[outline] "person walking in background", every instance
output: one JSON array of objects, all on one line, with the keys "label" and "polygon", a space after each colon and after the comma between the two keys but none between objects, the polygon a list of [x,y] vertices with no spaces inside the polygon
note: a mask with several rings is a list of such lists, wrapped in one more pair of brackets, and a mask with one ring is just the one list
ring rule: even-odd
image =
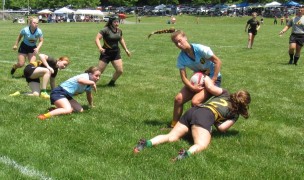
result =
[{"label": "person walking in background", "polygon": [[246,33],[248,29],[248,43],[247,47],[248,49],[252,49],[252,48],[254,41],[256,34],[257,36],[257,31],[258,31],[260,27],[260,23],[257,19],[257,13],[255,12],[252,13],[252,18],[247,21],[245,28],[245,31]]},{"label": "person walking in background", "polygon": [[290,20],[289,21],[287,25],[283,28],[283,30],[279,32],[279,35],[281,35],[285,33],[288,29],[292,27],[292,31],[289,40],[289,53],[290,59],[288,63],[288,64],[292,64],[297,65],[298,61],[300,57],[302,46],[303,48],[304,40],[304,16],[303,18],[304,12],[304,7],[301,7],[297,12],[295,17]]},{"label": "person walking in background", "polygon": [[174,127],[180,118],[183,112],[183,105],[188,101],[192,100],[192,105],[195,106],[200,104],[210,98],[212,94],[205,89],[200,86],[193,86],[187,77],[186,68],[190,69],[194,72],[202,72],[211,78],[213,84],[220,87],[221,83],[221,76],[220,71],[221,65],[221,61],[213,52],[209,47],[199,44],[190,44],[184,32],[180,30],[175,30],[171,35],[171,39],[174,44],[181,50],[177,59],[177,67],[179,70],[181,79],[184,84],[183,88],[180,91],[176,96],[174,100],[173,119],[171,123],[171,127]]},{"label": "person walking in background", "polygon": [[277,25],[277,16],[274,16],[274,25]]},{"label": "person walking in background", "polygon": [[[29,20],[29,26],[25,27],[21,30],[16,42],[13,47],[13,50],[17,50],[17,47],[23,36],[23,40],[21,43],[18,50],[18,62],[15,64],[13,66],[10,73],[11,73],[12,77],[17,69],[23,67],[25,63],[26,58],[28,58],[29,62],[35,62],[36,58],[37,53],[38,54],[41,47],[43,43],[43,34],[40,28],[38,28],[38,19],[35,17],[30,17]],[[36,45],[38,40],[39,41],[38,45]]]},{"label": "person walking in background", "polygon": [[284,19],[283,15],[280,19],[281,26],[282,25],[284,25]]},{"label": "person walking in background", "polygon": [[289,18],[288,14],[286,14],[284,15],[285,19],[285,23],[287,26],[289,19]]},{"label": "person walking in background", "polygon": [[207,148],[211,141],[211,136],[212,128],[213,124],[219,132],[225,132],[235,124],[241,114],[246,120],[249,116],[248,110],[251,99],[250,94],[246,91],[240,90],[235,93],[229,95],[229,94],[225,89],[222,94],[219,96],[214,97],[206,103],[198,107],[193,107],[186,112],[181,118],[171,131],[167,134],[159,135],[149,140],[144,139],[140,139],[138,143],[133,150],[134,153],[138,153],[142,151],[145,147],[152,147],[163,143],[172,142],[176,142],[186,134],[190,132],[192,135],[194,143],[188,150],[182,149],[179,151],[178,156],[173,159],[175,161],[184,159],[200,152]]},{"label": "person walking in background", "polygon": [[69,114],[73,112],[73,111],[78,112],[83,112],[83,108],[77,101],[73,99],[73,97],[84,92],[86,92],[88,102],[90,107],[94,107],[93,102],[93,96],[91,90],[97,91],[96,82],[99,80],[101,73],[97,67],[90,67],[83,73],[79,75],[73,77],[62,83],[51,92],[50,97],[51,104],[56,106],[56,108],[45,114],[40,114],[37,118],[44,120],[53,116],[64,114]]},{"label": "person walking in background", "polygon": [[[110,61],[115,69],[115,72],[112,77],[112,78],[108,84],[108,86],[115,86],[115,83],[118,78],[122,75],[123,71],[123,64],[118,43],[120,43],[123,48],[128,56],[129,56],[130,58],[131,54],[127,48],[125,41],[123,37],[122,30],[118,28],[119,24],[119,20],[117,16],[112,16],[107,23],[103,29],[98,32],[95,39],[95,43],[100,53],[98,68],[102,74]],[[104,44],[101,46],[100,40],[103,39]]]}]

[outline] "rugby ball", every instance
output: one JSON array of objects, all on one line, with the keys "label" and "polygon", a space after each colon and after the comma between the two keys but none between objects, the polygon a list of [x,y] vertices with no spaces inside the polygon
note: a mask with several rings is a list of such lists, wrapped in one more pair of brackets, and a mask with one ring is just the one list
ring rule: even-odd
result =
[{"label": "rugby ball", "polygon": [[197,72],[195,73],[194,73],[190,79],[191,84],[194,85],[201,84],[203,87],[204,81],[204,77],[205,75],[201,72]]}]

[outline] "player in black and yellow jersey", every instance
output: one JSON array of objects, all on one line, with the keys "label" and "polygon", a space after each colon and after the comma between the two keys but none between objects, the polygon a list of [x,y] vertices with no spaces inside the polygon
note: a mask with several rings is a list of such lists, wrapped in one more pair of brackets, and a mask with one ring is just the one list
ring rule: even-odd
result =
[{"label": "player in black and yellow jersey", "polygon": [[250,95],[247,91],[241,90],[237,91],[236,93],[230,94],[225,90],[223,90],[223,93],[219,96],[214,97],[207,102],[199,106],[193,107],[186,112],[177,123],[171,131],[167,134],[163,135],[159,135],[149,140],[141,139],[138,144],[134,149],[134,153],[138,153],[146,147],[151,147],[160,144],[168,142],[173,142],[177,141],[187,133],[191,131],[194,142],[194,144],[187,150],[182,149],[174,160],[179,160],[188,157],[193,154],[200,152],[208,147],[211,140],[211,129],[213,124],[219,132],[225,132],[236,122],[240,115],[247,119],[249,116],[248,112],[249,106],[251,99]]},{"label": "player in black and yellow jersey", "polygon": [[[103,73],[109,63],[111,62],[111,63],[115,69],[115,73],[113,74],[112,78],[108,84],[108,86],[115,86],[115,83],[118,78],[122,75],[123,71],[123,64],[120,52],[119,43],[125,51],[130,58],[131,54],[127,48],[123,35],[122,31],[119,27],[119,18],[115,16],[112,16],[107,23],[104,28],[100,30],[97,34],[95,39],[95,43],[100,53],[99,62],[98,66],[101,73]],[[103,39],[103,44],[102,46],[100,40]]]}]

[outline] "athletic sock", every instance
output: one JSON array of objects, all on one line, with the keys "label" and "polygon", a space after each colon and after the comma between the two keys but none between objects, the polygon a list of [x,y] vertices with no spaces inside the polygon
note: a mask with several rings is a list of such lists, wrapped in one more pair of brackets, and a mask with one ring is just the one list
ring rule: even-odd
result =
[{"label": "athletic sock", "polygon": [[290,57],[289,64],[292,64],[293,63],[294,55],[295,54],[289,54]]},{"label": "athletic sock", "polygon": [[45,89],[41,89],[41,92],[47,92],[47,90]]},{"label": "athletic sock", "polygon": [[294,64],[297,65],[297,63],[300,57],[296,57],[295,55],[294,60]]},{"label": "athletic sock", "polygon": [[44,115],[46,118],[50,118],[51,116],[52,115],[48,112],[49,113],[45,113]]},{"label": "athletic sock", "polygon": [[170,127],[172,128],[176,125],[178,121],[174,120],[172,120],[171,123]]},{"label": "athletic sock", "polygon": [[186,151],[187,156],[189,157],[193,154],[188,150],[189,151]]},{"label": "athletic sock", "polygon": [[147,140],[146,143],[146,147],[150,147],[149,148],[153,146],[151,140]]}]

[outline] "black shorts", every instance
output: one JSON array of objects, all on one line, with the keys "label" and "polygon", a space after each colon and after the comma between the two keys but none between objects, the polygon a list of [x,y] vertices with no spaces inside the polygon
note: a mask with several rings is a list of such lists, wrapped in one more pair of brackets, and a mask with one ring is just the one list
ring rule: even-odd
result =
[{"label": "black shorts", "polygon": [[119,49],[117,50],[106,49],[105,52],[100,54],[99,60],[104,62],[108,64],[110,61],[114,61],[120,59],[121,59],[120,51]]},{"label": "black shorts", "polygon": [[31,82],[35,82],[40,83],[40,79],[39,78],[33,79],[30,78],[30,77],[33,73],[36,68],[35,66],[34,68],[34,66],[30,64],[28,65],[24,68],[24,77],[25,77],[27,82],[29,83]]},{"label": "black shorts", "polygon": [[60,86],[59,86],[55,88],[51,91],[50,98],[52,106],[54,103],[55,102],[60,99],[65,98],[69,99],[67,100],[71,100],[73,99],[65,89],[64,89]]},{"label": "black shorts", "polygon": [[291,34],[289,39],[289,43],[295,43],[300,46],[303,46],[304,40],[304,34]]},{"label": "black shorts", "polygon": [[193,107],[187,111],[181,118],[179,121],[181,123],[185,125],[190,129],[192,125],[196,125],[201,127],[205,129],[211,133],[212,127],[212,126],[215,122],[215,117],[213,113],[210,109],[203,107]]},{"label": "black shorts", "polygon": [[257,35],[257,30],[249,29],[248,28],[248,33],[252,33],[253,35]]},{"label": "black shorts", "polygon": [[18,53],[25,54],[34,53],[34,48],[35,50],[36,46],[29,46],[27,45],[23,42],[22,42],[18,50]]}]

